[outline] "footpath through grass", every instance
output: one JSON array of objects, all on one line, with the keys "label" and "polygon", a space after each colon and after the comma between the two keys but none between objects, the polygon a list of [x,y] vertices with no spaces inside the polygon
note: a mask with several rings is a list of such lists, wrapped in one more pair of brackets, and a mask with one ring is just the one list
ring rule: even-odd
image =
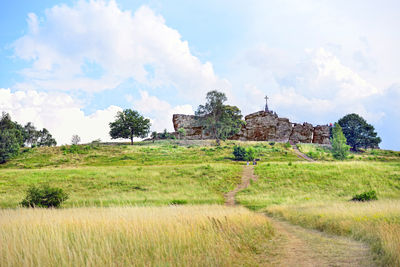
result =
[{"label": "footpath through grass", "polygon": [[[252,209],[265,212],[271,215],[283,218],[293,223],[331,233],[350,236],[367,242],[371,245],[375,252],[379,254],[383,265],[400,266],[400,162],[375,162],[353,161],[351,162],[281,163],[265,163],[256,167],[256,173],[259,177],[258,181],[247,189],[238,193],[237,200],[242,204]],[[373,202],[356,203],[348,201],[355,195],[369,190],[375,190],[380,200]]]}]

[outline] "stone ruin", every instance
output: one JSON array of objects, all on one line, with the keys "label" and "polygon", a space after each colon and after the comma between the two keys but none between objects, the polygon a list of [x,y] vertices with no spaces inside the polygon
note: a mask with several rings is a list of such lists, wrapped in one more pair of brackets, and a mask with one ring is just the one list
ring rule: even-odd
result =
[{"label": "stone ruin", "polygon": [[[252,141],[272,141],[279,142],[302,143],[330,144],[330,129],[328,125],[319,125],[314,127],[312,124],[306,122],[302,124],[290,122],[288,118],[281,118],[275,113],[271,111],[259,111],[245,116],[245,123],[237,134],[229,139],[231,140]],[[179,128],[185,129],[186,133],[185,139],[194,140],[210,139],[210,136],[204,133],[202,126],[199,124],[194,115],[173,114],[173,123],[176,135]]]}]

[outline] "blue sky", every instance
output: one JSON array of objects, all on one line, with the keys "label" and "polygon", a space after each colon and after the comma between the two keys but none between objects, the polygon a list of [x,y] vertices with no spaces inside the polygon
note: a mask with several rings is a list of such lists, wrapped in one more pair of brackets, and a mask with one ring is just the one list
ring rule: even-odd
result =
[{"label": "blue sky", "polygon": [[217,89],[226,92],[230,104],[237,105],[245,115],[262,109],[264,95],[270,96],[270,106],[281,116],[287,117],[296,122],[308,121],[314,124],[325,124],[336,121],[344,115],[354,112],[361,115],[374,125],[383,140],[381,147],[400,150],[400,140],[397,136],[400,131],[400,64],[399,1],[393,1],[254,1],[145,1],[6,1],[0,3],[0,110],[9,112],[14,119],[22,123],[32,120],[36,126],[49,128],[60,144],[69,143],[73,134],[79,134],[84,142],[99,138],[108,140],[108,123],[120,109],[135,108],[152,120],[153,130],[172,129],[171,117],[173,113],[192,113],[203,102],[207,91]]}]

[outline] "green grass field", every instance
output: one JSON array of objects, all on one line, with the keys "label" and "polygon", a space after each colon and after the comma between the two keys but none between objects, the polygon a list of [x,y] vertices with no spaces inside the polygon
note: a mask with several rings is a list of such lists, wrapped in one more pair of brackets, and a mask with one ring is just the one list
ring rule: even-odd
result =
[{"label": "green grass field", "polygon": [[[79,265],[110,265],[112,258],[122,265],[137,256],[138,264],[146,262],[156,265],[167,259],[178,266],[187,265],[188,261],[199,262],[198,266],[214,265],[235,266],[231,260],[220,257],[225,251],[245,265],[252,266],[268,262],[268,255],[275,253],[270,244],[273,239],[273,231],[263,213],[285,219],[295,224],[339,235],[346,235],[369,243],[380,256],[382,264],[398,266],[400,262],[400,210],[400,152],[380,150],[368,150],[361,153],[352,153],[346,161],[336,161],[330,156],[329,148],[306,144],[298,145],[299,149],[318,162],[307,162],[297,156],[292,148],[280,143],[266,142],[244,142],[228,141],[217,147],[210,141],[191,142],[178,141],[140,142],[134,145],[85,145],[48,148],[22,149],[21,154],[0,167],[0,241],[0,265],[34,265],[40,261],[49,266],[73,262]],[[237,201],[254,212],[238,208],[223,208],[224,194],[240,184],[243,162],[234,161],[232,153],[234,144],[254,147],[259,163],[254,170],[259,179],[237,195]],[[29,185],[46,184],[63,188],[70,196],[60,210],[23,209],[18,206]],[[371,203],[354,203],[349,201],[354,195],[371,190],[376,190],[379,200]],[[140,223],[132,231],[132,238],[124,236],[130,231],[127,222]],[[36,240],[45,239],[38,255],[34,254]],[[162,227],[171,229],[167,235],[159,235]],[[119,251],[110,249],[118,244],[127,244]],[[54,255],[46,250],[49,246],[58,248]],[[141,240],[144,246],[136,247],[134,240]],[[58,238],[51,238],[49,232],[52,228]],[[40,227],[35,232],[31,221]],[[92,254],[83,249],[89,245]],[[99,246],[104,241],[109,248]],[[205,238],[196,239],[200,232]],[[146,218],[139,221],[141,214]],[[84,235],[84,229],[90,230]]]}]

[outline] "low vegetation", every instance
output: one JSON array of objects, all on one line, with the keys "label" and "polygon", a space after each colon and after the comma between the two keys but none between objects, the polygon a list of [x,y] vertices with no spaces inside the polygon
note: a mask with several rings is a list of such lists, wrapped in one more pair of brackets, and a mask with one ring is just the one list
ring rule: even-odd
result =
[{"label": "low vegetation", "polygon": [[365,201],[378,200],[376,193],[374,190],[372,190],[370,191],[355,195],[351,200],[354,201]]},{"label": "low vegetation", "polygon": [[68,199],[68,194],[60,188],[55,187],[51,187],[48,185],[43,185],[41,186],[32,186],[28,188],[25,198],[22,200],[21,205],[24,207],[29,207],[36,208],[34,207],[47,208],[58,208],[64,201]]},{"label": "low vegetation", "polygon": [[152,207],[88,208],[53,210],[38,209],[26,210],[21,209],[11,210],[0,210],[0,266],[165,266],[167,262],[169,266],[256,266],[265,264],[272,249],[271,241],[273,231],[266,218],[262,215],[253,213],[243,208],[233,208],[205,205],[207,206],[186,206]]}]

